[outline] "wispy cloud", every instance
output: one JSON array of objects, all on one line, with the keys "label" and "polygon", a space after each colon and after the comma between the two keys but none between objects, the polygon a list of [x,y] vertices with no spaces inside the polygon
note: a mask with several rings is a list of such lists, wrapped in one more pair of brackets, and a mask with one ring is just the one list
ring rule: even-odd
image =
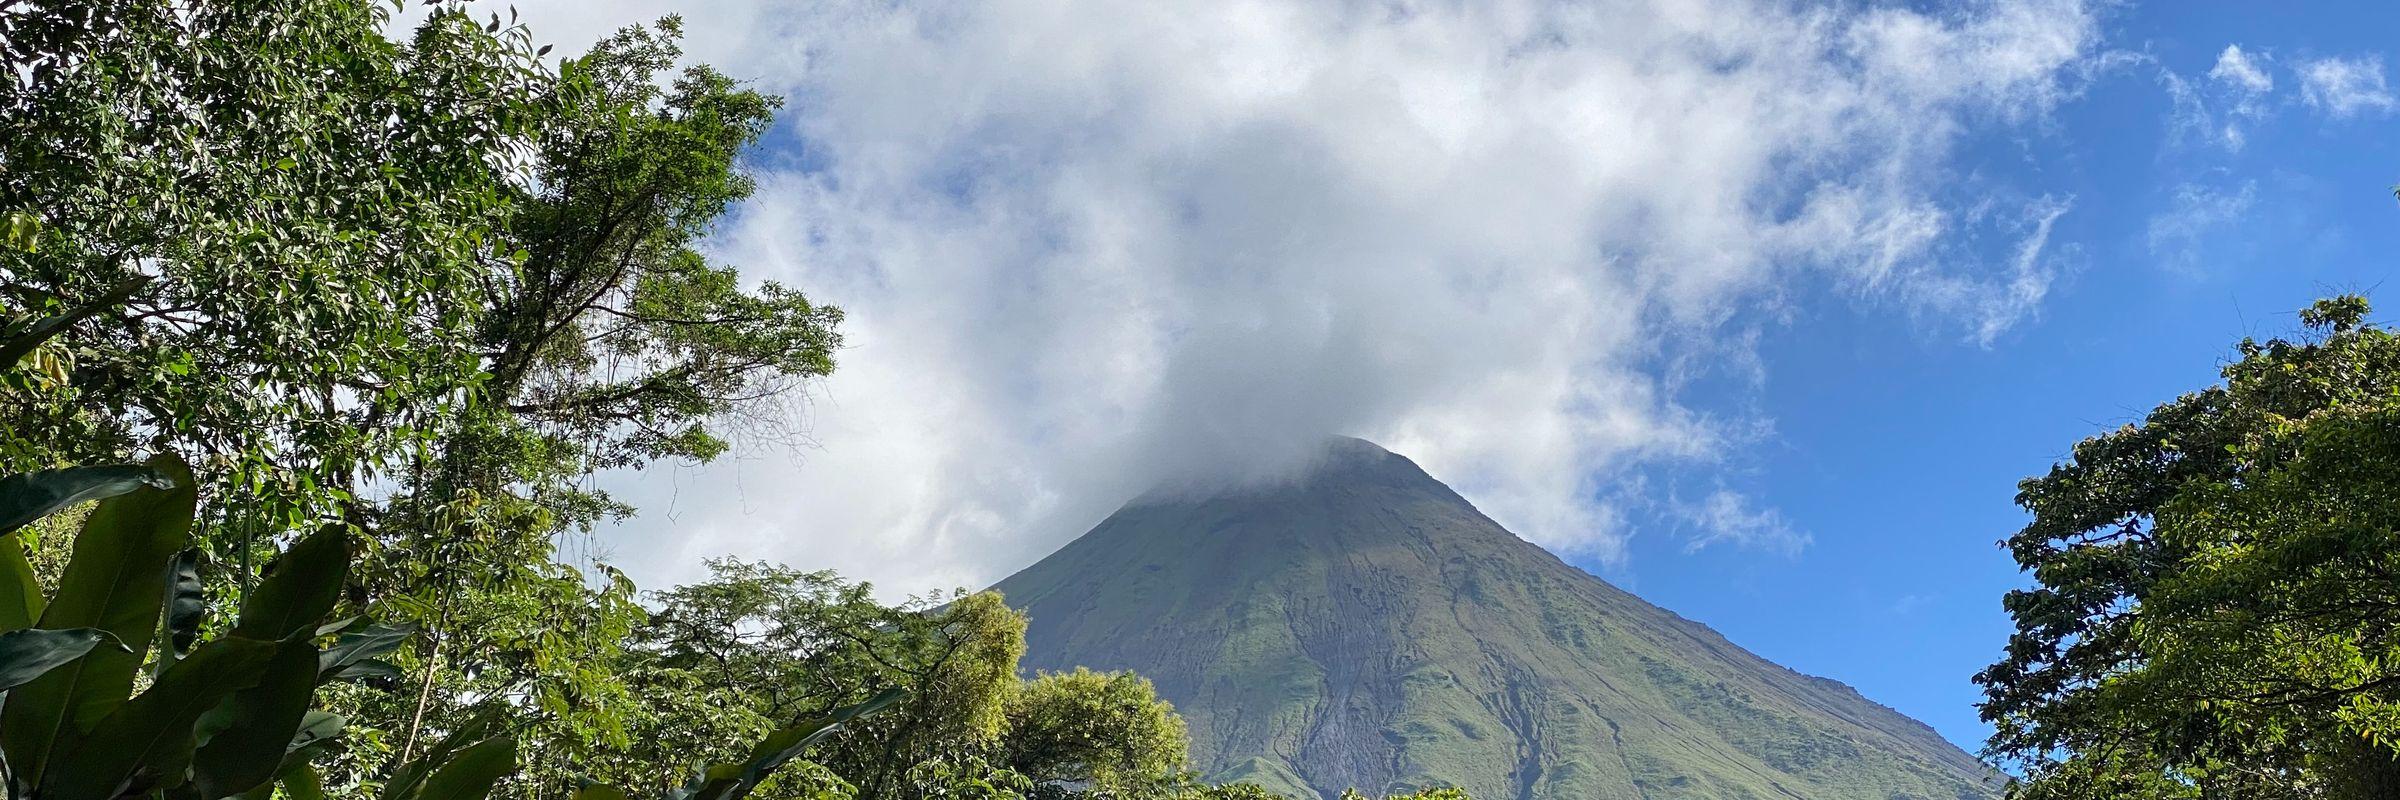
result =
[{"label": "wispy cloud", "polygon": [[1718,489],[1698,503],[1679,507],[1676,514],[1697,531],[1686,544],[1685,552],[1694,553],[1719,545],[1796,555],[1813,541],[1811,536],[1795,529],[1776,509],[1756,507],[1751,500],[1736,492]]},{"label": "wispy cloud", "polygon": [[[1335,3],[1240,0],[741,3],[690,17],[694,51],[791,98],[784,137],[808,157],[765,155],[761,193],[722,234],[718,255],[847,309],[851,348],[810,409],[815,450],[713,465],[679,482],[621,475],[616,490],[649,510],[610,538],[652,581],[676,579],[702,556],[729,551],[837,568],[900,588],[981,583],[1031,561],[1158,481],[1256,478],[1294,470],[1327,431],[1365,436],[1415,458],[1514,530],[1558,550],[1620,558],[1626,517],[1601,489],[1634,469],[1735,459],[1754,423],[1689,408],[1667,366],[1744,347],[1758,311],[1808,290],[1862,313],[1912,317],[1931,338],[1985,341],[2036,314],[2049,285],[2059,200],[1991,204],[1989,184],[1960,189],[1958,151],[1966,138],[2037,123],[2071,95],[2097,44],[2094,11],[2078,0],[1973,0],[1935,14],[1888,4],[1810,8],[1763,0],[1429,3]],[[571,42],[584,31],[538,27],[548,20],[638,19],[669,4],[624,2],[528,8],[543,37]],[[1726,535],[1781,542],[1774,513],[1729,498]]]},{"label": "wispy cloud", "polygon": [[2166,69],[2159,75],[2174,104],[2170,117],[2171,141],[2202,141],[2229,151],[2239,151],[2247,144],[2251,130],[2272,115],[2275,82],[2267,67],[2270,58],[2244,50],[2237,44],[2226,45],[2203,80],[2184,77]]},{"label": "wispy cloud", "polygon": [[2345,119],[2362,114],[2388,114],[2400,105],[2387,85],[2382,58],[2377,55],[2349,58],[2331,57],[2301,62],[2297,67],[2304,102],[2336,119]]},{"label": "wispy cloud", "polygon": [[2146,239],[2150,253],[2170,268],[2185,271],[2197,270],[2207,255],[2206,247],[2212,234],[2242,218],[2254,204],[2256,187],[2254,182],[2244,182],[2235,190],[2187,182],[2177,187],[2167,209],[2152,216],[2148,222]]},{"label": "wispy cloud", "polygon": [[2265,94],[2273,89],[2274,81],[2260,65],[2261,58],[2246,53],[2238,44],[2229,44],[2221,53],[2208,75],[2211,79],[2235,88],[2252,97]]}]

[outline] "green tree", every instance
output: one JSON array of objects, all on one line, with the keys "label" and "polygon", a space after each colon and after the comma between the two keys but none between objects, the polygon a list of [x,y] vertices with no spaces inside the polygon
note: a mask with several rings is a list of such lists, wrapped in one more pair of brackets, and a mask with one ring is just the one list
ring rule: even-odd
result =
[{"label": "green tree", "polygon": [[831,370],[840,314],[770,280],[749,291],[736,269],[712,263],[693,247],[726,212],[755,189],[738,160],[767,128],[780,102],[705,66],[687,67],[667,80],[679,50],[680,19],[668,16],[652,27],[628,27],[562,66],[560,79],[545,93],[534,173],[507,233],[525,256],[517,269],[486,284],[482,358],[492,376],[481,388],[493,407],[579,458],[569,472],[647,464],[659,458],[711,459],[726,448],[711,422]]},{"label": "green tree", "polygon": [[[1024,619],[993,595],[956,593],[887,606],[875,601],[870,585],[843,581],[829,572],[805,572],[760,563],[711,561],[712,580],[658,593],[656,615],[634,635],[627,674],[639,696],[698,711],[709,718],[695,720],[679,712],[648,716],[619,760],[629,765],[675,763],[722,756],[737,740],[724,737],[798,715],[854,703],[891,686],[908,690],[910,698],[887,713],[856,724],[814,756],[868,799],[913,796],[909,773],[921,763],[948,761],[953,772],[988,751],[1001,735],[1023,645]],[[615,776],[630,786],[646,785],[644,774]]]},{"label": "green tree", "polygon": [[1130,672],[1096,672],[1079,668],[1073,672],[1041,675],[1018,687],[1007,702],[1007,723],[1001,746],[1008,769],[1040,782],[1083,787],[1108,797],[1160,792],[1184,769],[1189,743],[1183,720],[1157,694],[1148,680]]},{"label": "green tree", "polygon": [[0,205],[23,246],[0,249],[0,312],[35,316],[122,296],[47,346],[59,367],[46,393],[15,386],[0,396],[13,423],[0,437],[0,455],[19,468],[122,459],[139,450],[181,452],[213,477],[204,532],[231,527],[242,535],[211,537],[220,552],[243,564],[256,532],[336,515],[366,479],[388,474],[442,425],[481,370],[469,345],[478,331],[477,278],[507,264],[499,235],[510,207],[507,177],[492,165],[522,151],[541,76],[524,30],[476,23],[455,7],[439,7],[405,41],[388,38],[383,4],[340,0],[282,0],[261,4],[90,3],[31,0],[0,9]]},{"label": "green tree", "polygon": [[703,66],[673,72],[681,23],[671,16],[650,27],[628,27],[563,66],[533,104],[530,176],[512,184],[511,212],[500,236],[516,257],[478,282],[478,400],[441,433],[437,456],[408,475],[409,494],[393,504],[387,529],[401,532],[375,574],[377,596],[408,599],[400,613],[427,630],[406,667],[415,698],[394,721],[404,753],[426,727],[470,712],[450,698],[516,695],[542,711],[533,783],[563,792],[577,779],[568,765],[625,742],[634,707],[617,675],[588,666],[615,662],[615,648],[640,615],[629,586],[602,564],[558,564],[559,539],[632,511],[591,486],[589,476],[602,469],[645,466],[660,458],[709,461],[727,448],[716,427],[730,419],[772,420],[776,399],[831,369],[840,313],[770,281],[749,289],[736,269],[709,262],[695,247],[719,217],[753,190],[739,159],[770,123],[777,102]]},{"label": "green tree", "polygon": [[1983,716],[1997,728],[1988,753],[2023,773],[2017,795],[2030,798],[2377,798],[2400,789],[2400,532],[2400,342],[2389,329],[2363,322],[2369,307],[2356,296],[2321,301],[2301,316],[2313,336],[2297,341],[2243,342],[2222,384],[2162,405],[2140,423],[2078,443],[2071,459],[2022,484],[2018,500],[2035,518],[2007,544],[2038,586],[2010,593],[2004,605],[2017,622],[2005,659],[1982,672]]}]

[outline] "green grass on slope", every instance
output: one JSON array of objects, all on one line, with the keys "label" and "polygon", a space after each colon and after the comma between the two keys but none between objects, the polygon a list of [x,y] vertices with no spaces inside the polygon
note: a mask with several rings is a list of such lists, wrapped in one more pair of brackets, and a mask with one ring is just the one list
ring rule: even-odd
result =
[{"label": "green grass on slope", "polygon": [[1196,766],[1220,780],[1248,780],[1303,797],[1353,785],[1383,791],[1455,784],[1482,800],[1741,800],[1975,800],[1997,796],[1978,764],[1923,726],[1829,681],[1798,675],[1757,658],[1709,631],[1624,593],[1507,533],[1407,461],[1356,441],[1338,446],[1324,471],[1297,485],[1193,501],[1131,505],[1068,547],[997,586],[1030,615],[1028,667],[1134,669],[1148,675],[1190,722]]}]

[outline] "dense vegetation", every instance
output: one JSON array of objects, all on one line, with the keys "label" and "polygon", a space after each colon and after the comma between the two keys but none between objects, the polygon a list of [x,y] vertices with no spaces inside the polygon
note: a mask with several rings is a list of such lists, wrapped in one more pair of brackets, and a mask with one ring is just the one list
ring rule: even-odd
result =
[{"label": "dense vegetation", "polygon": [[2023,770],[2022,798],[2387,798],[2400,796],[2400,365],[2400,336],[2365,321],[2369,306],[2358,297],[2322,301],[2301,315],[2310,333],[2303,340],[2243,341],[2220,386],[2182,396],[2125,428],[2079,442],[2068,461],[2022,484],[2019,500],[2035,518],[2006,544],[2038,585],[2009,595],[2005,605],[2018,624],[2004,660],[1981,673],[1985,718],[1997,727],[1989,749],[1996,760]]},{"label": "dense vegetation", "polygon": [[770,124],[778,102],[704,66],[680,68],[676,20],[630,28],[551,68],[522,25],[443,2],[403,32],[380,3],[334,0],[177,4],[26,1],[0,6],[0,415],[0,689],[0,752],[12,798],[527,798],[1270,798],[1256,786],[1205,786],[1186,772],[1184,724],[1138,675],[1084,672],[1020,676],[1025,619],[993,595],[957,593],[892,605],[833,575],[737,561],[716,562],[711,580],[647,595],[570,545],[600,522],[634,512],[591,484],[595,471],[718,457],[732,434],[773,438],[778,403],[834,367],[840,312],[706,258],[695,245],[751,188],[740,159]]},{"label": "dense vegetation", "polygon": [[[629,798],[1272,798],[1258,785],[1207,786],[1189,771],[1185,722],[1133,673],[1022,673],[1027,619],[990,594],[951,593],[892,604],[835,575],[734,560],[714,562],[710,580],[647,594],[573,544],[632,508],[593,487],[596,471],[717,458],[735,435],[773,439],[779,404],[836,366],[841,313],[706,257],[698,243],[751,189],[741,157],[769,128],[779,102],[705,66],[681,67],[676,20],[629,28],[554,66],[522,25],[445,1],[400,32],[383,4],[361,0],[165,3],[0,2],[0,452],[0,754],[10,798]],[[2400,790],[2400,342],[2353,297],[2312,308],[2307,338],[2243,344],[2222,385],[2164,404],[2141,423],[2079,443],[2070,460],[2021,487],[2034,521],[2008,545],[2038,584],[2006,600],[2018,627],[2004,659],[1981,674],[1994,758],[2022,775],[2021,798],[2381,798]],[[1839,744],[1810,728],[1773,728],[1730,749],[1805,770]],[[1730,689],[1659,672],[1651,682],[1702,699]],[[1757,716],[1748,699],[1676,712]]]}]

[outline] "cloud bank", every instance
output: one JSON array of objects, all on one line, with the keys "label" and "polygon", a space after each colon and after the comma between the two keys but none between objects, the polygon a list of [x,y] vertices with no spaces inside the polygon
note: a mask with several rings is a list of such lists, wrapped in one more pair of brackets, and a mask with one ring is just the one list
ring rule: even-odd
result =
[{"label": "cloud bank", "polygon": [[[730,553],[840,570],[895,590],[983,584],[1033,561],[1145,489],[1271,478],[1301,467],[1325,433],[1359,434],[1415,458],[1521,536],[1586,558],[1620,559],[1631,528],[1609,487],[1633,471],[1668,463],[1706,470],[1760,437],[1763,421],[1695,410],[1678,393],[1691,371],[1754,372],[1757,325],[1808,301],[1916,319],[1936,337],[1986,343],[2035,314],[2056,270],[2044,247],[2066,200],[1995,201],[1957,191],[1957,152],[1974,137],[2033,128],[2074,90],[2097,49],[2094,10],[2079,0],[1983,0],[1923,12],[1871,4],[1819,8],[1743,0],[1607,0],[1603,2],[849,2],[726,4],[688,17],[694,55],[792,98],[756,196],[720,234],[720,257],[848,310],[850,348],[804,409],[814,447],[608,479],[643,515],[605,538],[648,585],[692,577],[703,557]],[[1710,533],[1690,546],[1804,543],[1772,510],[1729,492],[1700,508]],[[666,8],[625,3],[525,5],[542,39],[575,43]]]}]

